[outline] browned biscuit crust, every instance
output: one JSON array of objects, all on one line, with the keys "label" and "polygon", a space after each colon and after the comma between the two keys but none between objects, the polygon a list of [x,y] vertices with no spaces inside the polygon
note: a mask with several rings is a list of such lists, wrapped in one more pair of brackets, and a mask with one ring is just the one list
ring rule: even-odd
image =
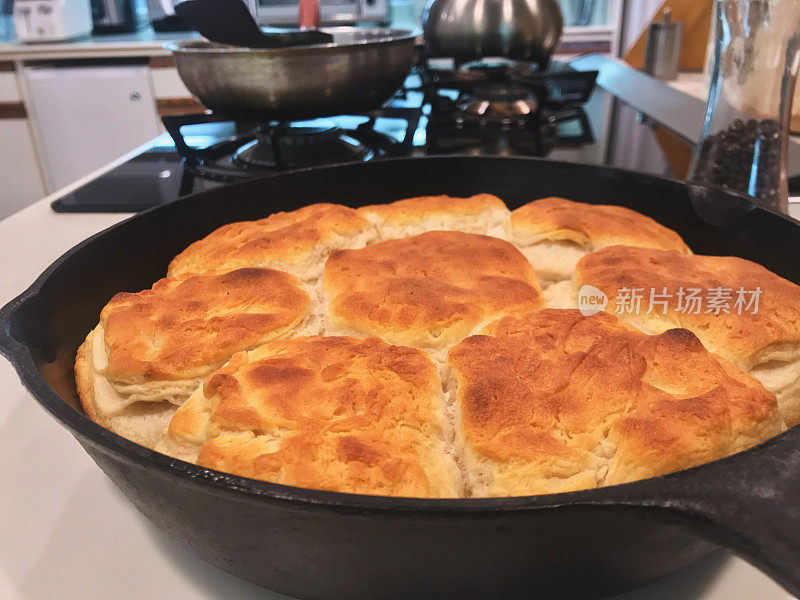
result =
[{"label": "browned biscuit crust", "polygon": [[394,343],[422,347],[442,347],[460,340],[481,324],[504,315],[538,309],[543,306],[541,291],[532,268],[523,255],[510,244],[497,238],[454,231],[433,231],[412,237],[382,242],[357,250],[336,251],[329,258],[323,278],[323,288],[329,300],[328,313],[334,327],[380,337]]},{"label": "browned biscuit crust", "polygon": [[684,253],[691,252],[676,232],[637,212],[620,206],[587,204],[556,197],[548,197],[531,202],[513,211],[510,220],[510,229],[515,233],[528,236],[536,240],[569,241],[581,246],[590,251],[611,245],[629,245],[674,250]]},{"label": "browned biscuit crust", "polygon": [[221,274],[192,276],[184,279],[170,278],[159,280],[151,289],[136,293],[121,293],[114,296],[100,314],[108,353],[108,364],[104,374],[110,379],[134,381],[186,379],[201,376],[225,362],[234,353],[285,334],[301,321],[309,310],[309,297],[298,280],[289,274],[270,269],[247,268]]},{"label": "browned biscuit crust", "polygon": [[[609,297],[608,312],[618,312],[620,317],[643,329],[663,329],[663,322],[694,331],[707,348],[748,369],[764,350],[776,344],[800,343],[800,287],[778,276],[760,265],[737,257],[685,255],[672,251],[616,246],[588,255],[577,264],[576,281],[578,286],[588,283],[601,289]],[[729,313],[706,312],[708,307],[701,305],[699,314],[679,310],[679,291],[682,287],[686,291],[699,288],[705,297],[710,289],[719,288],[730,291]],[[620,291],[627,288],[643,290],[642,309],[631,314],[619,311],[617,302]],[[742,305],[742,315],[734,308],[735,292],[740,288],[748,291],[761,289],[757,313]],[[665,315],[661,304],[648,314],[650,289],[669,296]]]},{"label": "browned biscuit crust", "polygon": [[457,495],[460,484],[452,458],[445,452],[443,424],[440,415],[441,388],[436,367],[423,351],[389,345],[379,340],[338,337],[310,337],[272,342],[247,353],[239,353],[224,367],[211,375],[177,412],[169,425],[168,440],[174,447],[194,447],[200,465],[258,479],[304,487],[357,493],[420,497]]},{"label": "browned biscuit crust", "polygon": [[460,433],[476,493],[496,496],[553,493],[620,483],[686,468],[737,452],[780,432],[775,397],[756,380],[705,350],[694,335],[683,329],[670,330],[656,336],[646,335],[603,312],[586,318],[576,310],[543,310],[520,317],[506,317],[487,327],[483,335],[471,336],[450,350],[448,358],[457,382],[457,398],[461,411]]},{"label": "browned biscuit crust", "polygon": [[323,251],[339,248],[364,246],[363,239],[374,233],[371,225],[352,208],[333,204],[313,204],[291,212],[280,212],[256,221],[235,222],[221,227],[202,239],[192,244],[172,260],[168,269],[168,276],[172,277],[192,273],[201,273],[252,266],[273,267],[288,270],[302,279],[307,279],[320,270],[324,261]]},{"label": "browned biscuit crust", "polygon": [[387,204],[372,205],[360,208],[358,212],[378,227],[378,234],[381,239],[393,239],[421,233],[428,230],[452,230],[486,234],[503,224],[508,218],[510,213],[502,200],[492,194],[477,194],[469,197],[456,197],[444,195],[414,197]]}]

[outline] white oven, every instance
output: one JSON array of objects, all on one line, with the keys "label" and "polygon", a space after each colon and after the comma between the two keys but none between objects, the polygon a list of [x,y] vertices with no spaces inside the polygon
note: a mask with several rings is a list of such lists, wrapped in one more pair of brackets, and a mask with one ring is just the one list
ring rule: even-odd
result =
[{"label": "white oven", "polygon": [[[336,25],[362,23],[370,23],[384,25],[388,25],[390,20],[389,0],[320,0],[321,25]],[[298,0],[244,0],[259,25],[298,25]]]}]

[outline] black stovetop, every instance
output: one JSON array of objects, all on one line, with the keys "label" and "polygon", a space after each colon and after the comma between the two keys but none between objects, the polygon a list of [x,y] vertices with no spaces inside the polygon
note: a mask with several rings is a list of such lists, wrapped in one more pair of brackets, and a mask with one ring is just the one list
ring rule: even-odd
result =
[{"label": "black stovetop", "polygon": [[[230,182],[300,166],[291,162],[292,152],[305,149],[306,132],[339,131],[339,136],[332,142],[360,147],[332,162],[351,160],[375,160],[383,157],[443,154],[468,154],[549,156],[585,162],[587,156],[603,154],[593,133],[607,128],[608,110],[603,110],[605,93],[598,89],[587,104],[588,91],[584,86],[576,99],[565,99],[550,90],[537,91],[537,96],[553,98],[549,103],[541,103],[536,113],[511,119],[477,118],[457,108],[466,96],[472,93],[471,82],[477,75],[477,82],[485,87],[487,79],[497,79],[496,69],[478,70],[465,81],[455,81],[443,70],[422,70],[412,74],[401,91],[383,108],[368,114],[333,117],[294,125],[290,128],[237,122],[212,114],[165,117],[164,122],[170,133],[160,136],[148,150],[74,191],[54,201],[51,205],[56,212],[137,212],[191,193],[202,191]],[[288,152],[280,152],[281,168],[264,170],[251,166],[239,167],[241,155],[255,156],[259,166],[266,151],[268,161],[275,162],[269,146],[279,152],[281,146],[270,139],[289,145]],[[514,77],[530,87],[543,86],[540,75],[514,72]],[[568,68],[558,64],[557,69],[567,73]],[[579,84],[586,76],[581,75],[576,77]]]}]

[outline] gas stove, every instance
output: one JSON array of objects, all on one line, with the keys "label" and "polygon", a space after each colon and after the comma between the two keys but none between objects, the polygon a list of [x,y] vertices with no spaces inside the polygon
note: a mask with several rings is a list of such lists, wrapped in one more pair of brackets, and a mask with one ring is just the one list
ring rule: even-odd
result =
[{"label": "gas stove", "polygon": [[592,127],[584,107],[593,89],[596,72],[577,72],[563,64],[553,63],[549,72],[535,71],[529,64],[486,61],[448,68],[425,62],[418,65],[395,96],[384,107],[368,113],[289,123],[271,122],[240,122],[210,112],[162,118],[167,134],[159,138],[150,149],[85,186],[53,202],[53,209],[60,212],[100,212],[137,211],[221,184],[290,170],[337,163],[434,154],[465,154],[547,156],[558,148],[575,148],[595,142]]},{"label": "gas stove", "polygon": [[[368,161],[376,158],[409,156],[413,151],[413,138],[423,113],[421,107],[388,106],[367,114],[289,123],[249,123],[231,122],[224,117],[210,113],[164,117],[163,122],[188,172],[195,176],[225,182],[294,169],[346,162]],[[227,125],[231,135],[204,146],[192,141],[194,128],[213,123]],[[395,121],[394,128],[384,121]]]}]

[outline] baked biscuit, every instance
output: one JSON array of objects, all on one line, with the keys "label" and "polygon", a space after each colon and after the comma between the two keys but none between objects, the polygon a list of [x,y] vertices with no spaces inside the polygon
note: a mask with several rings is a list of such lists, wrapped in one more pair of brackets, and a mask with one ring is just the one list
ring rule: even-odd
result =
[{"label": "baked biscuit", "polygon": [[346,334],[375,335],[392,343],[432,349],[442,348],[462,339],[480,326],[502,316],[542,308],[544,303],[533,269],[523,255],[509,243],[494,237],[452,231],[434,231],[411,237],[381,242],[356,250],[339,250],[330,255],[323,277],[323,294],[328,303],[325,331]]},{"label": "baked biscuit", "polygon": [[353,209],[336,204],[313,204],[291,212],[279,212],[260,220],[236,222],[221,227],[202,239],[192,244],[172,260],[167,271],[170,277],[213,271],[227,271],[247,266],[276,268],[291,273],[307,283],[317,279],[321,273],[328,254],[337,248],[359,248],[374,240],[376,235],[374,227]]},{"label": "baked biscuit", "polygon": [[379,239],[384,240],[406,237],[434,230],[459,231],[490,235],[498,230],[509,218],[509,211],[501,199],[489,194],[478,194],[470,197],[453,197],[445,195],[416,197],[397,201],[392,203],[368,206],[358,209],[358,212],[377,227]]},{"label": "baked biscuit", "polygon": [[422,497],[453,497],[461,492],[460,474],[454,463],[446,424],[442,419],[442,389],[436,368],[424,351],[390,345],[377,339],[360,339],[344,337],[310,337],[272,342],[249,352],[236,354],[228,364],[211,375],[173,417],[160,450],[210,468],[277,483],[317,489],[368,494]]},{"label": "baked biscuit", "polygon": [[[556,294],[548,292],[552,303],[559,306],[576,306],[578,290],[585,284],[593,285],[605,293],[609,300],[606,311],[616,313],[620,318],[646,332],[658,333],[672,327],[683,327],[694,332],[706,348],[732,362],[758,379],[777,396],[782,416],[789,427],[800,422],[800,287],[784,279],[755,263],[736,257],[685,255],[671,251],[615,246],[591,254],[579,261],[573,283]],[[639,308],[634,305],[636,296],[641,297]]]},{"label": "baked biscuit", "polygon": [[591,252],[610,245],[628,245],[675,250],[686,254],[691,252],[677,233],[661,225],[652,219],[632,210],[620,206],[587,204],[554,197],[548,197],[531,202],[513,211],[506,227],[506,238],[520,248],[533,265],[543,287],[570,278],[579,259]]},{"label": "baked biscuit", "polygon": [[299,329],[309,313],[309,297],[296,277],[276,270],[248,268],[220,274],[161,279],[151,289],[136,293],[122,293],[115,295],[102,311],[99,324],[88,336],[78,352],[75,369],[78,391],[87,415],[100,424],[134,441],[152,447],[163,431],[174,410],[198,387],[204,377],[221,366],[235,353],[290,334]]},{"label": "baked biscuit", "polygon": [[474,496],[508,496],[563,492],[627,482],[694,466],[747,448],[781,431],[775,398],[755,379],[704,349],[696,337],[685,329],[673,329],[651,337],[603,312],[586,318],[576,310],[542,310],[522,317],[505,317],[451,349],[448,358],[461,417],[456,440],[463,449],[466,468]]}]

